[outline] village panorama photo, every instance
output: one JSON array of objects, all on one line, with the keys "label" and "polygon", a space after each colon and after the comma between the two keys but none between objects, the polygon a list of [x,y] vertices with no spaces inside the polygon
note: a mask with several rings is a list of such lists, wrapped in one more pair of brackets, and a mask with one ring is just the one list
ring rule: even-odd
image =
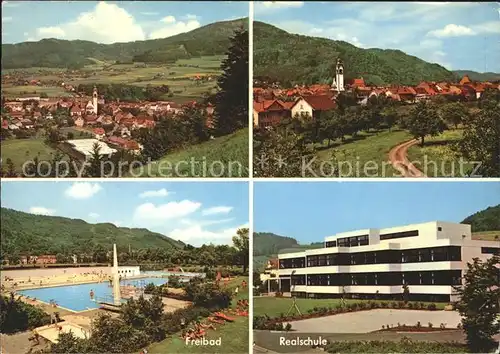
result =
[{"label": "village panorama photo", "polygon": [[248,3],[244,2],[114,2],[76,1],[58,2],[36,1],[2,1],[1,174],[7,177],[248,177],[249,142],[248,115]]}]

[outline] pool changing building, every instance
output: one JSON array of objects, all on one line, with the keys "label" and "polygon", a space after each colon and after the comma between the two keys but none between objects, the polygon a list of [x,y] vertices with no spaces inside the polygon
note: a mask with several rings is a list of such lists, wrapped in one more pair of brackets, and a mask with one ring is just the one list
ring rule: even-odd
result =
[{"label": "pool changing building", "polygon": [[484,260],[495,254],[500,254],[500,241],[471,240],[471,225],[435,221],[426,223],[381,229],[369,229],[340,233],[326,238],[323,248],[279,255],[279,287],[282,292],[290,292],[297,297],[332,298],[343,296],[353,298],[401,299],[404,284],[408,285],[410,292],[410,299],[414,301],[452,301],[456,298],[452,286],[461,284],[462,273],[467,269],[467,262],[471,262],[474,257]]}]

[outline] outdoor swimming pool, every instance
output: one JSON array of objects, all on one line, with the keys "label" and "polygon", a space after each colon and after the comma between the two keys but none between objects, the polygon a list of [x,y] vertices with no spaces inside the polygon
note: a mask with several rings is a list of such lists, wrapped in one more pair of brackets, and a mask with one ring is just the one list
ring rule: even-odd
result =
[{"label": "outdoor swimming pool", "polygon": [[[90,299],[90,291],[94,290],[94,298],[112,297],[112,288],[107,280],[106,281],[102,283],[83,284],[64,286],[51,287],[18,291],[20,294],[43,301],[47,303],[53,300],[60,306],[75,311],[81,311],[99,308],[99,304]],[[123,286],[126,285],[133,285],[140,286],[151,283],[158,285],[167,283],[167,278],[161,278],[150,277],[137,279],[123,280],[119,283]]]}]

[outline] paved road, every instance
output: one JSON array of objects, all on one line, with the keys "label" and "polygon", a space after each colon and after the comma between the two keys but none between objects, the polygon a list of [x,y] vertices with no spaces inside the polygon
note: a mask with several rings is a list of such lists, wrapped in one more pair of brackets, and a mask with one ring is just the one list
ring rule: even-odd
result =
[{"label": "paved road", "polygon": [[408,149],[412,146],[418,144],[418,139],[415,139],[402,143],[391,149],[389,153],[389,160],[395,168],[400,172],[403,177],[427,177],[421,171],[408,160],[407,153]]},{"label": "paved road", "polygon": [[382,326],[390,325],[395,326],[399,323],[409,325],[414,325],[419,321],[423,327],[428,326],[429,321],[435,327],[439,327],[442,322],[446,327],[456,329],[461,320],[459,313],[454,311],[431,311],[409,310],[375,309],[374,310],[340,314],[291,322],[292,328],[295,332],[310,333],[367,333],[382,329]]}]

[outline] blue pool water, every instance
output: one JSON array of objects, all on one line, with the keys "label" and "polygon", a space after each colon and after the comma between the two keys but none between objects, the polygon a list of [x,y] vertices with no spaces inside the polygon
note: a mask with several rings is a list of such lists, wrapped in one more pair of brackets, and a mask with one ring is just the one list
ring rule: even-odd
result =
[{"label": "blue pool water", "polygon": [[[96,309],[100,306],[94,301],[90,299],[90,291],[94,290],[94,298],[112,297],[112,288],[107,280],[106,281],[102,283],[80,284],[76,285],[62,286],[34,289],[18,291],[20,294],[49,303],[52,299],[60,306],[75,311],[83,311],[89,309]],[[168,279],[164,278],[160,278],[150,277],[131,280],[121,280],[120,285],[129,285],[142,286],[146,284],[152,283],[156,285],[165,284]]]}]

